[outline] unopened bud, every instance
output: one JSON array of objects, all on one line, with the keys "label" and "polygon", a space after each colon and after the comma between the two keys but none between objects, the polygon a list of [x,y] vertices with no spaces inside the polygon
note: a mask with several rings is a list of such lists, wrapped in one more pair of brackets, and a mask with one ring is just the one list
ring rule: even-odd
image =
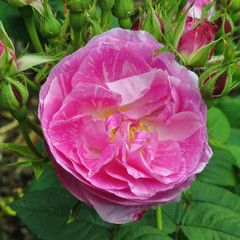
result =
[{"label": "unopened bud", "polygon": [[67,0],[67,6],[70,11],[70,12],[74,13],[79,12],[81,12],[88,8],[92,4],[92,0]]},{"label": "unopened bud", "polygon": [[215,66],[213,67],[208,69],[201,75],[199,79],[200,85],[200,89],[203,97],[208,98],[214,98],[223,96],[228,94],[231,88],[232,82],[232,72],[230,67]]},{"label": "unopened bud", "polygon": [[40,25],[41,27],[41,33],[44,38],[50,39],[56,37],[60,34],[61,30],[61,25],[59,22],[52,13],[52,12],[49,5],[45,5],[43,16],[41,19]]},{"label": "unopened bud", "polygon": [[218,28],[216,25],[205,20],[201,23],[195,28],[185,33],[180,39],[177,49],[185,61],[187,65],[196,67],[197,66],[203,66],[208,60],[211,56],[214,50],[214,46],[215,42],[214,42],[216,34],[218,30]]},{"label": "unopened bud", "polygon": [[89,22],[85,24],[83,28],[81,34],[82,32],[82,38],[85,43],[87,43],[90,39],[96,35],[100,34],[101,33],[101,29],[98,23],[94,21],[89,18]]},{"label": "unopened bud", "polygon": [[116,0],[114,5],[112,9],[112,12],[114,16],[118,18],[119,22],[119,24],[122,28],[127,29],[131,27],[131,22],[130,15],[131,17],[134,13],[134,4],[133,0]]},{"label": "unopened bud", "polygon": [[110,11],[114,5],[115,1],[116,0],[99,0],[98,2],[99,6],[102,11]]},{"label": "unopened bud", "polygon": [[158,41],[160,41],[162,37],[162,31],[164,31],[164,27],[162,22],[159,16],[155,11],[151,5],[147,2],[148,6],[148,9],[146,18],[143,23],[143,25],[141,29],[146,31],[153,35]]},{"label": "unopened bud", "polygon": [[238,0],[221,0],[221,2],[223,5],[223,6],[227,7],[232,11],[236,12],[240,10],[240,1]]},{"label": "unopened bud", "polygon": [[0,108],[6,110],[10,111],[13,114],[17,114],[20,110],[19,117],[20,118],[24,117],[23,112],[23,110],[22,110],[26,103],[28,99],[28,92],[25,86],[23,85],[19,82],[15,80],[5,76],[2,80],[0,84]]}]

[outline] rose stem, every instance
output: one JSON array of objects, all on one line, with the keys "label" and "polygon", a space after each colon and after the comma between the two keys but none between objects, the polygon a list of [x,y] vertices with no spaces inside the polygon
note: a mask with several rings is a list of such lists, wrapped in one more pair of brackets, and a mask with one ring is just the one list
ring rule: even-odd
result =
[{"label": "rose stem", "polygon": [[40,158],[43,158],[42,154],[38,151],[32,142],[27,131],[26,125],[25,121],[18,121],[23,137],[28,146],[35,155]]},{"label": "rose stem", "polygon": [[19,8],[19,10],[23,18],[29,34],[31,40],[36,51],[40,53],[40,52],[44,52],[44,51],[42,47],[39,39],[37,33],[33,19],[33,11],[31,7],[29,6],[24,6],[26,7]]},{"label": "rose stem", "polygon": [[33,80],[34,83],[39,84],[47,75],[47,74],[51,69],[53,65],[54,64],[48,63],[46,63],[43,67],[41,72],[38,73]]},{"label": "rose stem", "polygon": [[29,118],[27,116],[26,121],[27,125],[36,133],[40,136],[43,137],[43,135],[41,127],[38,126],[40,125],[38,125]]},{"label": "rose stem", "polygon": [[157,207],[155,211],[156,225],[157,229],[162,230],[162,210],[160,205],[159,207]]},{"label": "rose stem", "polygon": [[74,37],[73,42],[73,48],[75,52],[79,47],[80,35],[80,30],[78,29],[73,29],[73,33]]}]

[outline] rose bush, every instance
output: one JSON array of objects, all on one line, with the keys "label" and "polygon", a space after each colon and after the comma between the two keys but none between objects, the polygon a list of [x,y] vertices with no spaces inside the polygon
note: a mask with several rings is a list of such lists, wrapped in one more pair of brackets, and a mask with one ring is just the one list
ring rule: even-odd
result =
[{"label": "rose bush", "polygon": [[140,219],[143,213],[149,208],[178,201],[181,196],[182,190],[189,188],[197,173],[201,172],[210,159],[212,152],[208,144],[208,137],[206,131],[206,113],[207,109],[199,93],[197,76],[176,62],[172,53],[168,52],[152,56],[155,51],[162,47],[149,33],[142,31],[133,31],[118,29],[113,29],[95,37],[84,47],[66,57],[53,68],[46,82],[42,87],[40,94],[39,116],[50,155],[58,176],[65,187],[78,198],[94,208],[105,221],[116,223],[125,223]]}]

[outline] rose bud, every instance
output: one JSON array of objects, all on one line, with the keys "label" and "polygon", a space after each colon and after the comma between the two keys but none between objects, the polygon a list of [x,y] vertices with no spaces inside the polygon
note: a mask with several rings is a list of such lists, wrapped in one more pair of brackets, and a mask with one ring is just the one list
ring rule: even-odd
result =
[{"label": "rose bud", "polygon": [[52,13],[50,6],[47,4],[46,3],[44,10],[43,16],[41,19],[40,23],[41,33],[43,37],[47,39],[52,43],[54,43],[54,39],[60,34],[61,30],[61,25],[59,22]]},{"label": "rose bud", "polygon": [[139,18],[135,21],[131,29],[134,30],[144,30],[148,32],[154,36],[159,42],[162,37],[162,33],[164,32],[164,26],[158,14],[157,13],[149,3],[148,2],[149,7],[145,15],[145,13]]},{"label": "rose bud", "polygon": [[240,10],[240,1],[238,0],[221,0],[221,4],[222,3],[224,7],[228,7],[229,9],[230,10],[234,12],[236,12]]},{"label": "rose bud", "polygon": [[184,30],[185,33],[192,29],[192,27],[200,20],[198,18],[194,18],[193,20],[193,18],[188,16],[186,19]]},{"label": "rose bud", "polygon": [[3,43],[4,42],[0,41],[0,75],[4,72],[8,74],[6,75],[14,75],[16,73],[17,69],[17,61],[16,57],[14,53],[11,49],[6,47]]},{"label": "rose bud", "polygon": [[132,16],[134,12],[134,4],[133,0],[116,0],[114,5],[112,9],[112,14],[116,17],[118,18],[119,24],[122,28],[126,29],[130,28],[132,23],[131,22],[130,16]]},{"label": "rose bud", "polygon": [[[189,6],[194,2],[193,6],[189,10],[187,15],[193,19],[198,18],[196,19],[200,19],[202,15],[202,12],[203,8],[212,2],[214,1],[212,0],[188,0],[187,3],[183,9],[183,11],[186,11]],[[213,8],[211,8],[206,15],[208,19],[211,15],[213,11]]]},{"label": "rose bud", "polygon": [[234,29],[234,25],[231,18],[227,15],[223,15],[223,16],[217,19],[217,21],[215,21],[215,24],[218,26],[219,30],[217,34],[220,36],[221,36],[228,33],[233,33]]},{"label": "rose bud", "polygon": [[228,94],[231,89],[232,81],[232,73],[231,68],[227,67],[219,66],[215,66],[213,67],[208,69],[200,76],[199,83],[202,96],[206,98],[220,97]]},{"label": "rose bud", "polygon": [[74,13],[79,12],[81,12],[88,8],[92,4],[92,0],[67,0],[67,6],[70,11],[70,12]]},{"label": "rose bud", "polygon": [[[3,78],[0,84],[0,108],[6,110],[10,111],[13,115],[18,113],[18,111],[22,112],[22,107],[26,104],[28,97],[28,92],[25,86],[19,82],[8,77],[3,77]],[[21,113],[20,118],[24,117]]]},{"label": "rose bud", "polygon": [[81,32],[82,38],[85,43],[87,43],[90,39],[96,35],[100,34],[101,33],[101,29],[98,23],[95,21],[89,18],[88,17],[88,21],[84,26]]},{"label": "rose bud", "polygon": [[197,66],[203,66],[208,60],[211,56],[214,50],[213,45],[218,28],[214,23],[211,23],[206,20],[205,20],[201,23],[195,28],[183,34],[179,41],[178,45],[177,50],[181,55],[185,61],[187,65],[196,67]]},{"label": "rose bud", "polygon": [[102,26],[104,30],[108,30],[112,28],[112,14],[111,10],[115,2],[115,0],[99,0],[98,3],[101,10],[101,26]]}]

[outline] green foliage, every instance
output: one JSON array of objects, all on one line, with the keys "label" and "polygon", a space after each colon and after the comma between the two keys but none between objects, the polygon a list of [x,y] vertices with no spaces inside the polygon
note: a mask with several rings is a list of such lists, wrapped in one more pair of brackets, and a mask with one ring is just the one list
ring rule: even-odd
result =
[{"label": "green foliage", "polygon": [[140,228],[136,226],[128,226],[130,227],[125,227],[120,229],[118,233],[119,234],[116,234],[112,240],[160,240],[158,239],[165,240],[169,240],[173,239],[171,238],[166,234],[159,230],[150,226],[145,226]]},{"label": "green foliage", "polygon": [[50,189],[39,191],[32,191],[28,193],[22,198],[9,205],[17,211],[18,215],[29,229],[38,239],[47,240],[49,239],[54,240],[59,240],[72,239],[76,240],[95,239],[99,239],[110,240],[112,236],[111,230],[113,225],[106,223],[100,219],[95,211],[82,203],[80,213],[76,219],[76,220],[69,224],[67,224],[70,211],[77,201],[78,200],[65,189],[61,188],[50,188]]},{"label": "green foliage", "polygon": [[207,123],[208,133],[213,139],[218,140],[218,142],[223,144],[226,143],[230,135],[230,125],[227,118],[226,117],[222,112],[221,110],[215,107],[211,107],[208,111],[207,116],[208,121]]},{"label": "green foliage", "polygon": [[10,150],[15,151],[25,156],[31,157],[35,157],[35,155],[30,149],[28,146],[19,145],[8,143],[0,143],[0,147],[3,147]]}]

